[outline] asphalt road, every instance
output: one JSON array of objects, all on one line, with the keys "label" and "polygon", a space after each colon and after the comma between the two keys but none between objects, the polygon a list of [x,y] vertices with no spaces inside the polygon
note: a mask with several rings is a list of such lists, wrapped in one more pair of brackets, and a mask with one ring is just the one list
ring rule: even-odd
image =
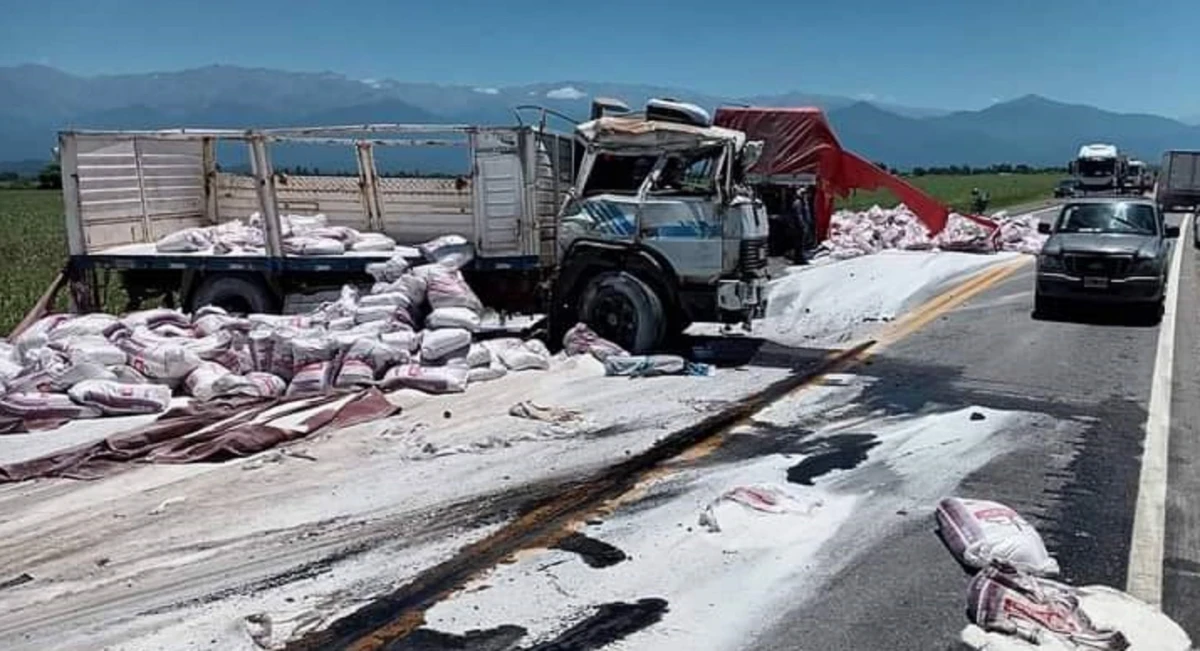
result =
[{"label": "asphalt road", "polygon": [[[1043,321],[1032,318],[1033,264],[881,354],[869,372],[883,380],[870,401],[887,408],[912,411],[980,406],[1042,414],[1025,427],[1004,434],[1014,439],[1013,451],[992,460],[961,483],[957,494],[1006,502],[1032,520],[1063,568],[1063,578],[1074,584],[1125,585],[1139,481],[1140,461],[1159,327],[1121,321],[1109,314],[1075,315],[1076,321]],[[746,647],[765,650],[886,649],[957,649],[964,618],[966,576],[935,537],[931,516],[911,517],[829,579],[817,598],[779,618],[779,624]],[[1183,239],[1168,478],[1163,610],[1200,640],[1200,453],[1200,369],[1193,363],[1200,349],[1200,263],[1186,232]],[[852,527],[847,536],[862,535]]]}]

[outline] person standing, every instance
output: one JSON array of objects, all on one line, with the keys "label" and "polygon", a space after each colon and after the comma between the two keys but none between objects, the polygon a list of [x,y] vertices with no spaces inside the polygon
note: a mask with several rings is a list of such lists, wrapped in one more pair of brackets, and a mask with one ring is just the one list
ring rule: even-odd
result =
[{"label": "person standing", "polygon": [[809,201],[809,190],[806,185],[796,189],[794,201],[792,203],[792,214],[796,224],[795,256],[794,260],[799,264],[807,264],[807,254],[808,246],[813,227],[811,216],[811,205]]}]

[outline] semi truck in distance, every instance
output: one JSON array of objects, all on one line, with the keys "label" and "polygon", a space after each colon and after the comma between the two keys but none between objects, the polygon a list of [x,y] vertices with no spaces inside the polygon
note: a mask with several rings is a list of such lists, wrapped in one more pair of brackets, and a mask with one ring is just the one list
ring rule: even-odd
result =
[{"label": "semi truck in distance", "polygon": [[1094,143],[1081,146],[1075,159],[1071,161],[1069,168],[1073,176],[1077,179],[1080,192],[1084,194],[1093,193],[1119,192],[1122,188],[1122,182],[1126,172],[1126,160],[1115,145],[1103,143]]}]

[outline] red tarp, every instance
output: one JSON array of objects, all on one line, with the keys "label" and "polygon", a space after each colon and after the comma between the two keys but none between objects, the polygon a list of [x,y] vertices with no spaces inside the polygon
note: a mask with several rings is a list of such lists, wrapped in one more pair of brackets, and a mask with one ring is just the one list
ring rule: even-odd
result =
[{"label": "red tarp", "polygon": [[749,140],[760,140],[764,142],[762,155],[749,173],[766,177],[811,174],[816,176],[815,212],[818,239],[824,239],[827,234],[835,197],[847,197],[853,189],[869,190],[886,188],[919,217],[934,236],[945,227],[949,212],[946,207],[917,188],[875,166],[857,155],[843,149],[822,111],[816,108],[757,108],[723,107],[717,109],[714,121],[716,125],[745,132]]}]

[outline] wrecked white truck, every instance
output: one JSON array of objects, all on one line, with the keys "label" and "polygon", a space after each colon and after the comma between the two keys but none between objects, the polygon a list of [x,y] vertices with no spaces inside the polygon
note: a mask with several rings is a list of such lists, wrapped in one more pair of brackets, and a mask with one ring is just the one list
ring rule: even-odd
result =
[{"label": "wrecked white truck", "polygon": [[561,266],[554,292],[555,323],[586,322],[601,334],[631,350],[649,350],[695,321],[747,322],[763,310],[767,275],[767,220],[741,181],[744,169],[754,162],[760,143],[747,143],[744,133],[712,126],[696,111],[681,114],[680,121],[634,117],[601,117],[576,127],[585,150],[577,180],[558,220]]},{"label": "wrecked white truck", "polygon": [[[370,286],[366,266],[401,253],[420,257],[414,245],[442,235],[461,235],[473,249],[473,259],[462,271],[485,305],[503,313],[548,315],[551,343],[581,318],[635,353],[653,349],[694,321],[746,322],[762,308],[767,228],[737,181],[750,151],[743,134],[662,110],[647,117],[603,117],[577,126],[574,134],[548,130],[545,122],[507,127],[384,124],[272,129],[177,129],[157,131],[66,131],[59,138],[70,259],[60,282],[70,281],[73,310],[86,313],[112,301],[111,287],[119,284],[131,310],[150,299],[190,311],[211,303],[234,312],[301,313],[333,298],[344,284]],[[375,159],[415,149],[466,150],[465,172],[458,175],[386,175]],[[355,173],[277,172],[273,157],[278,150],[312,152],[314,147],[350,150]],[[226,227],[238,240],[178,251],[160,245],[183,231]],[[292,226],[313,215],[347,238],[337,250],[309,246]]]}]

